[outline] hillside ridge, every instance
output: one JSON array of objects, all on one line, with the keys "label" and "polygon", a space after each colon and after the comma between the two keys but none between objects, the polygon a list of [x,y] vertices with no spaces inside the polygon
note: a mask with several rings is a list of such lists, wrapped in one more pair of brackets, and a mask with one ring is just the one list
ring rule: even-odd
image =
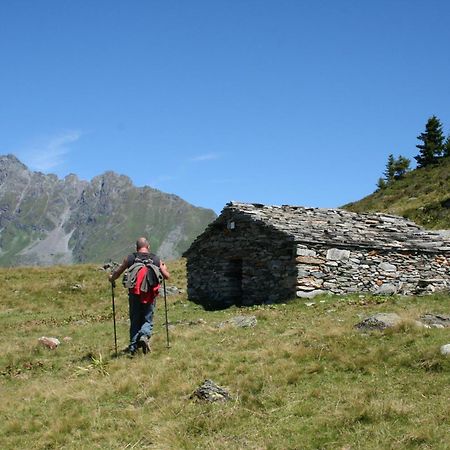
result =
[{"label": "hillside ridge", "polygon": [[122,258],[126,252],[133,251],[132,244],[138,235],[149,235],[153,250],[165,258],[177,258],[216,216],[212,210],[193,206],[176,195],[165,193],[149,186],[136,187],[128,176],[109,171],[96,176],[90,181],[80,180],[76,174],[70,174],[61,179],[55,175],[32,171],[15,156],[9,153],[0,157],[0,265],[44,265],[95,262]]},{"label": "hillside ridge", "polygon": [[428,229],[450,229],[450,157],[443,159],[437,164],[413,170],[407,173],[400,179],[394,181],[386,186],[359,200],[342,206],[345,210],[356,212],[382,212],[405,217]]}]

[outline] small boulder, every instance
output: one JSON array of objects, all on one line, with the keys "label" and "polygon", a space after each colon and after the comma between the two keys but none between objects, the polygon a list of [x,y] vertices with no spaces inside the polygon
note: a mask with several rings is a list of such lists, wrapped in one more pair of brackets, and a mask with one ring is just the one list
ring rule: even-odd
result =
[{"label": "small boulder", "polygon": [[426,325],[430,326],[432,328],[445,328],[450,327],[450,315],[438,314],[433,314],[429,313],[420,317],[420,321]]},{"label": "small boulder", "polygon": [[257,323],[257,319],[256,316],[251,316],[239,315],[241,316],[236,316],[226,321],[218,323],[216,326],[218,328],[222,328],[227,325],[230,324],[234,326],[235,327],[244,328],[248,328],[255,327]]},{"label": "small boulder", "polygon": [[199,387],[191,394],[190,398],[207,402],[223,402],[233,400],[229,392],[215,383],[211,379],[206,379],[203,384]]},{"label": "small boulder", "polygon": [[383,284],[379,286],[375,292],[375,294],[380,295],[393,295],[397,293],[398,292],[398,288],[395,284],[391,283],[383,283]]},{"label": "small boulder", "polygon": [[440,350],[442,355],[448,356],[449,354],[450,356],[450,344],[446,344],[446,345],[441,346]]},{"label": "small boulder", "polygon": [[48,337],[44,337],[44,336],[38,339],[38,341],[39,343],[52,350],[56,349],[60,344],[60,341],[56,338]]},{"label": "small boulder", "polygon": [[[182,294],[184,293],[184,291],[176,286],[166,286],[166,295],[168,296]],[[161,291],[162,293],[162,290]]]},{"label": "small boulder", "polygon": [[236,327],[244,328],[251,327],[255,327],[257,323],[257,319],[256,316],[252,315],[247,316],[241,315],[243,316],[236,316],[229,320],[228,322],[235,326]]},{"label": "small boulder", "polygon": [[356,325],[354,326],[361,330],[367,331],[376,330],[382,330],[393,327],[397,325],[402,321],[399,315],[395,313],[379,313],[365,319]]}]

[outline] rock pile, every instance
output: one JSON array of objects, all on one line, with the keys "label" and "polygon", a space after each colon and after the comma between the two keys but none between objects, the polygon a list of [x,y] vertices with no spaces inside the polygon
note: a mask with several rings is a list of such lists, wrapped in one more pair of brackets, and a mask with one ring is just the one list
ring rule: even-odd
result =
[{"label": "rock pile", "polygon": [[203,384],[199,387],[191,394],[190,398],[208,402],[223,402],[233,400],[229,392],[215,383],[211,379],[206,379]]}]

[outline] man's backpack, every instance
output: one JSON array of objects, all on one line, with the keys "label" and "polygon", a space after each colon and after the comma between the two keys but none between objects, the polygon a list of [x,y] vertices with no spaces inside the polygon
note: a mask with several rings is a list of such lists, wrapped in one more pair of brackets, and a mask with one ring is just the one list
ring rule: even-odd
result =
[{"label": "man's backpack", "polygon": [[153,259],[149,257],[144,259],[137,255],[136,255],[133,263],[125,272],[122,282],[123,286],[129,289],[132,289],[136,287],[137,274],[144,266],[147,270],[146,278],[148,290],[156,286],[161,284],[163,280],[163,276],[161,272],[159,267],[155,265]]}]

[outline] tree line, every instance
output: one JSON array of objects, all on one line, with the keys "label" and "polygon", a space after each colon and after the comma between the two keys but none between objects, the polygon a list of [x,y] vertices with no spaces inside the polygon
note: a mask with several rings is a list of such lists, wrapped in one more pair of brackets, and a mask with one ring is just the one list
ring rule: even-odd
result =
[{"label": "tree line", "polygon": [[[417,138],[421,142],[415,146],[419,149],[419,154],[413,158],[416,160],[418,169],[439,163],[442,159],[450,156],[450,134],[445,138],[441,121],[434,115],[426,122],[425,131],[420,134]],[[393,154],[389,154],[385,170],[382,177],[380,177],[377,183],[378,190],[382,189],[391,183],[401,178],[411,170],[411,160],[401,155],[395,158]]]}]

